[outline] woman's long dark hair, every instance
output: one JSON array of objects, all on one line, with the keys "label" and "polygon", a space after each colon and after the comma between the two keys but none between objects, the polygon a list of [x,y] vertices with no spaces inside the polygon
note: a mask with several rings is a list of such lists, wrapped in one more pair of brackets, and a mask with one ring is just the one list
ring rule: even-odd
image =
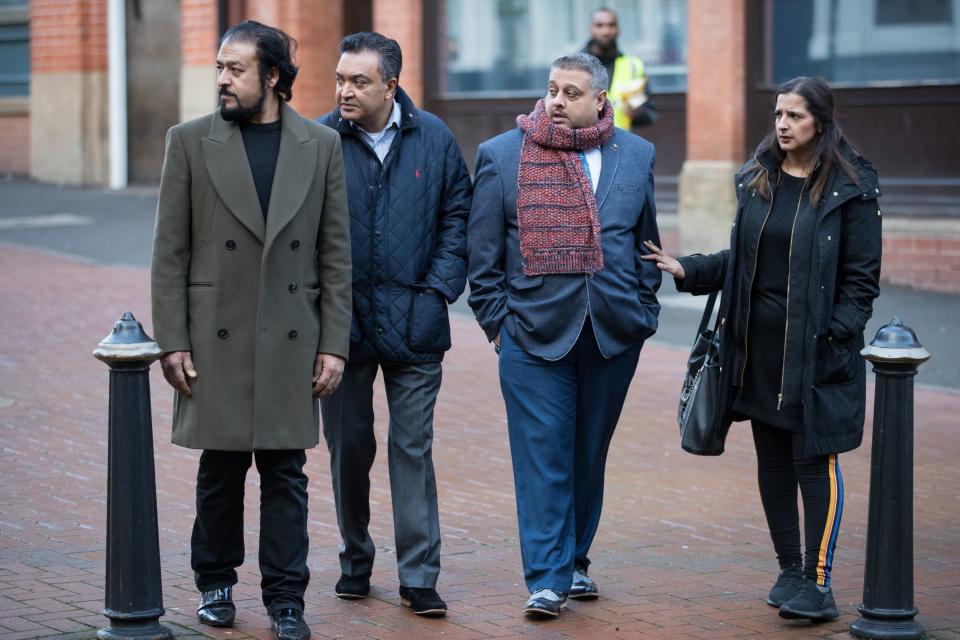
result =
[{"label": "woman's long dark hair", "polygon": [[[855,183],[859,184],[858,174],[841,149],[845,145],[857,153],[834,120],[834,103],[832,91],[824,80],[810,77],[797,77],[781,85],[776,92],[776,96],[792,93],[800,96],[806,101],[806,107],[813,117],[819,132],[815,140],[815,147],[811,160],[811,171],[816,170],[810,191],[810,200],[815,206],[819,204],[832,170],[837,167],[844,171]],[[757,160],[764,153],[773,158],[778,169],[786,156],[778,143],[776,128],[759,143],[752,160],[747,167],[747,178],[749,186],[758,190],[765,199],[771,199],[768,170]]]}]

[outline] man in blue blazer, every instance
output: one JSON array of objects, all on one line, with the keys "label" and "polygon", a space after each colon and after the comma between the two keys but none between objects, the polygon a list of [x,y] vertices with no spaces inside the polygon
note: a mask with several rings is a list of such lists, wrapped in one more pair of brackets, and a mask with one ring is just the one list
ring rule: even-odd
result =
[{"label": "man in blue blazer", "polygon": [[588,574],[588,553],[600,519],[606,456],[644,340],[656,331],[659,306],[655,295],[662,279],[658,270],[642,259],[644,240],[657,238],[653,183],[654,147],[643,139],[613,126],[612,108],[606,97],[607,72],[596,57],[580,52],[556,59],[551,68],[547,93],[530,115],[517,117],[519,127],[483,143],[478,150],[473,202],[468,223],[468,275],[471,287],[469,301],[484,332],[499,352],[499,374],[506,408],[517,501],[521,550],[526,584],[531,595],[523,610],[531,616],[554,617],[565,608],[567,598],[596,599],[598,588]]}]

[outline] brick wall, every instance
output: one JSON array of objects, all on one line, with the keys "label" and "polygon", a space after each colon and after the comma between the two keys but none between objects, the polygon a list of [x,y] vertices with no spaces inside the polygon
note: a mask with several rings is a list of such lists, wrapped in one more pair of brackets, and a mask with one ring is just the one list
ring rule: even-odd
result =
[{"label": "brick wall", "polygon": [[20,175],[27,175],[30,170],[30,154],[29,137],[30,123],[28,114],[18,114],[12,115],[0,114],[0,130],[3,134],[0,138],[0,174],[9,173]]},{"label": "brick wall", "polygon": [[745,155],[746,86],[745,69],[746,0],[687,0],[688,38],[687,150],[686,159],[691,160],[713,160],[742,162]]},{"label": "brick wall", "polygon": [[70,184],[104,184],[108,174],[107,91],[107,0],[32,0],[29,4],[31,73],[30,90],[30,175],[40,180]]},{"label": "brick wall", "polygon": [[31,73],[49,73],[105,71],[107,67],[107,11],[106,0],[32,0],[29,4]]},{"label": "brick wall", "polygon": [[937,233],[933,231],[915,233],[885,230],[883,244],[882,281],[909,286],[919,289],[945,292],[960,293],[960,232]]},{"label": "brick wall", "polygon": [[181,0],[181,53],[183,66],[214,67],[218,36],[217,29],[217,2],[213,0]]},{"label": "brick wall", "polygon": [[403,61],[400,83],[403,88],[418,106],[422,106],[423,94],[423,47],[422,0],[408,0],[401,2],[394,0],[373,0],[373,30],[398,41],[402,51]]}]

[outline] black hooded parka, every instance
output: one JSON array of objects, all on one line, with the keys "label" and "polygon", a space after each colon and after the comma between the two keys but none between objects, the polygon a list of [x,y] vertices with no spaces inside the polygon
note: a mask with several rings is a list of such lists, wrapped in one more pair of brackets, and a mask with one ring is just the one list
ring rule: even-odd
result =
[{"label": "black hooded parka", "polygon": [[[855,182],[838,165],[832,169],[819,203],[805,202],[796,215],[813,224],[812,232],[792,234],[789,256],[789,283],[781,380],[768,381],[784,396],[785,404],[801,404],[806,457],[844,452],[857,448],[862,440],[865,411],[866,367],[859,353],[864,344],[863,331],[871,315],[873,300],[878,296],[881,255],[881,217],[877,174],[871,163],[844,146],[844,155],[858,174]],[[747,357],[763,357],[763,353],[750,355],[748,333],[751,296],[761,232],[773,204],[748,184],[747,164],[734,176],[738,205],[731,232],[730,249],[707,255],[693,255],[679,258],[686,277],[676,281],[677,289],[699,295],[722,289],[718,320],[721,345],[722,426],[747,418],[730,408],[744,377]],[[771,193],[775,192],[780,169],[769,155],[755,158],[768,172]]]}]

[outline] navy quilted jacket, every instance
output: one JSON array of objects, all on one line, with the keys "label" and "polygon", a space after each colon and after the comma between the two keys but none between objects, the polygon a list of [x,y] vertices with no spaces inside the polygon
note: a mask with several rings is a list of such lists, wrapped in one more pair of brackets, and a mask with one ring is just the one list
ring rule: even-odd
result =
[{"label": "navy quilted jacket", "polygon": [[466,284],[466,225],[472,194],[470,177],[453,134],[438,117],[418,109],[399,87],[396,94],[402,110],[402,124],[382,164],[368,144],[356,134],[352,125],[335,110],[317,120],[341,133],[350,212],[353,267],[353,315],[350,360],[413,363],[440,361],[451,344],[447,305],[458,299]]}]

